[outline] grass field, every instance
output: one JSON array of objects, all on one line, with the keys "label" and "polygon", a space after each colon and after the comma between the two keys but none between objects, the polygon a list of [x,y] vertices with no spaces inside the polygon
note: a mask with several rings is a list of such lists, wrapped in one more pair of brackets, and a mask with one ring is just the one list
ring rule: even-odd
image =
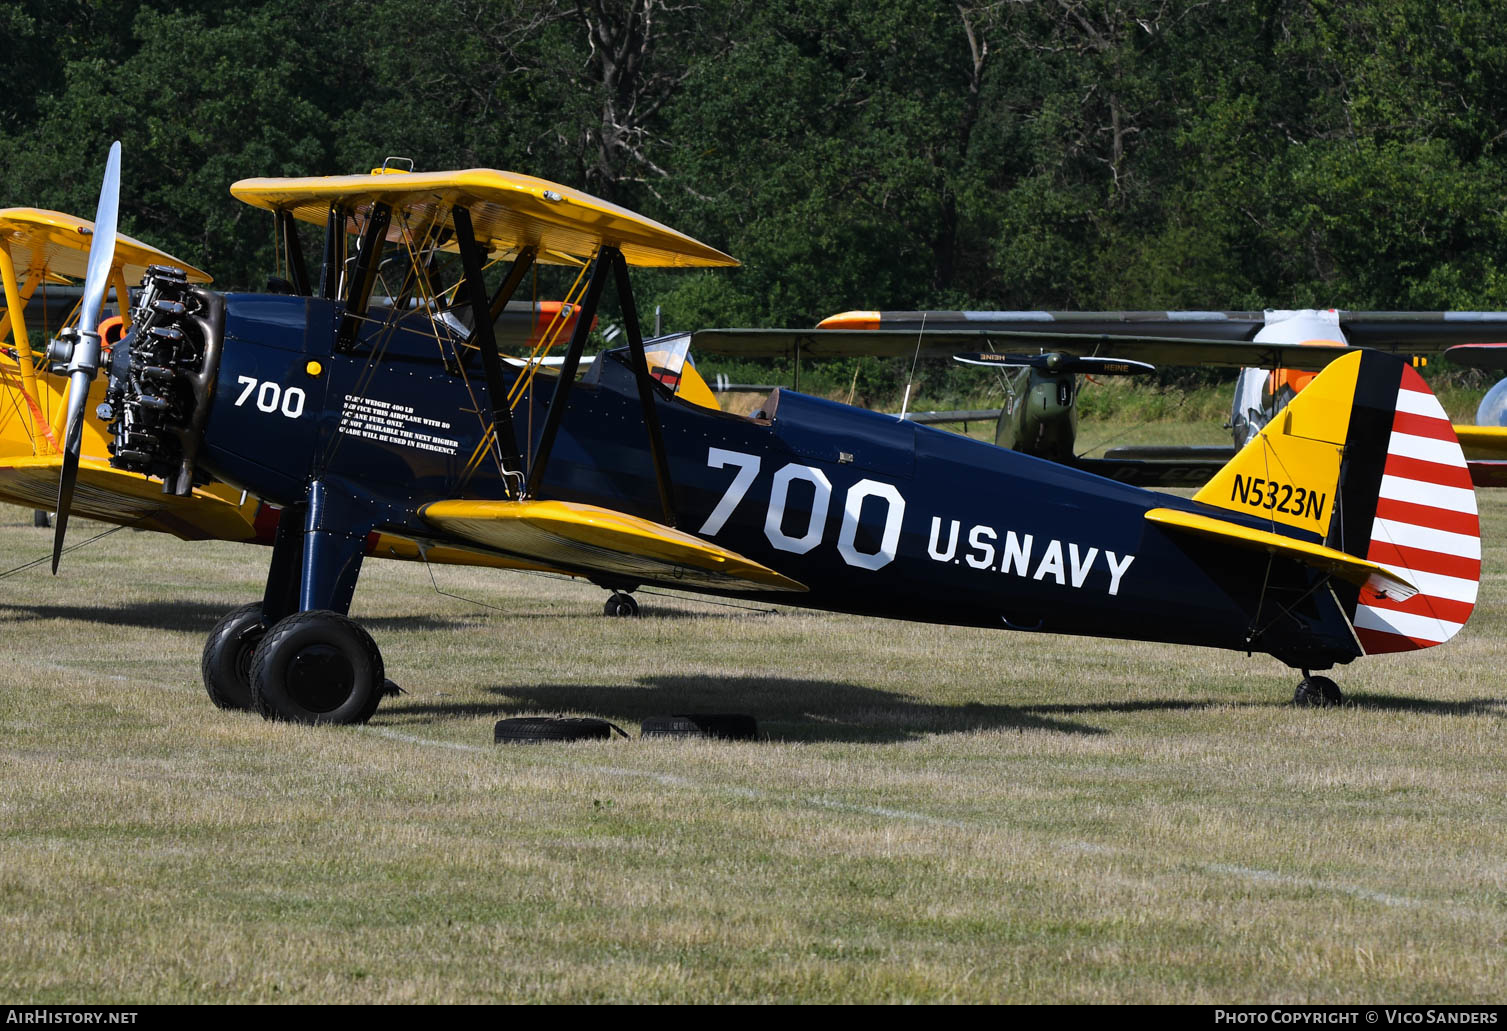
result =
[{"label": "grass field", "polygon": [[[645,598],[646,619],[604,620],[599,589],[535,577],[441,568],[440,587],[491,607],[436,594],[423,567],[370,563],[353,612],[374,633],[404,694],[364,728],[306,729],[213,710],[198,680],[201,642],[221,613],[258,595],[268,552],[123,531],[67,557],[56,580],[41,566],[4,580],[0,619],[0,997],[12,1002],[974,1001],[993,1002],[1503,1001],[1507,979],[1507,689],[1503,685],[1507,499],[1483,493],[1487,570],[1478,614],[1456,641],[1430,652],[1360,661],[1336,674],[1351,703],[1338,711],[1299,710],[1288,704],[1297,675],[1267,657],[714,606],[687,599]],[[648,715],[698,710],[752,712],[769,738],[756,744],[639,740],[495,748],[490,729],[499,716],[552,712],[605,716],[631,731]],[[11,508],[0,510],[0,570],[47,553],[51,536]],[[76,523],[72,542],[99,528]]]}]

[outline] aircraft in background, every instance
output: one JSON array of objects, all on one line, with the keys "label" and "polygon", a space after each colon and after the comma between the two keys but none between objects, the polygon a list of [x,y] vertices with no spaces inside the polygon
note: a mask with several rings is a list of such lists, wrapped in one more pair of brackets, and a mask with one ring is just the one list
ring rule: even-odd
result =
[{"label": "aircraft in background", "polygon": [[[630,269],[735,266],[734,258],[638,214],[558,184],[505,171],[473,170],[239,181],[234,196],[271,212],[287,235],[296,219],[326,226],[322,274],[292,276],[293,294],[216,294],[164,269],[147,274],[134,332],[113,349],[106,400],[113,466],[161,479],[174,492],[210,475],[282,506],[263,597],[227,615],[206,643],[203,668],[211,695],[244,697],[267,718],[338,724],[368,720],[383,696],[384,660],[369,633],[347,617],[370,532],[481,551],[564,571],[624,593],[646,584],[890,618],[1261,651],[1305,672],[1296,699],[1317,704],[1341,699],[1334,681],[1308,673],[1375,652],[1421,649],[1449,640],[1471,614],[1479,572],[1479,535],[1468,472],[1443,412],[1416,372],[1389,355],[1353,350],[1338,359],[1191,500],[1151,492],[965,438],[779,388],[751,418],[726,413],[685,395],[684,356],[694,334],[663,344],[653,364],[639,326]],[[583,267],[566,300],[582,312],[558,370],[502,362],[489,315],[540,261]],[[462,278],[444,297],[418,284],[419,305],[379,310],[369,303],[385,251],[419,255],[437,238],[453,243]],[[589,330],[609,287],[615,292],[628,346],[607,351],[576,381]],[[53,349],[79,383],[100,369],[89,323]],[[487,257],[513,256],[499,284],[488,283]],[[72,491],[66,462],[59,483],[61,529]],[[113,210],[119,179],[107,169],[101,207]],[[69,399],[69,448],[83,401]]]},{"label": "aircraft in background", "polygon": [[[1329,362],[1356,345],[1396,353],[1419,365],[1454,345],[1507,338],[1507,312],[1353,312],[1334,310],[1274,310],[1262,312],[851,311],[828,317],[814,330],[715,330],[696,335],[698,350],[744,357],[783,357],[795,360],[847,356],[950,356],[968,364],[993,367],[1000,371],[1007,402],[994,412],[996,444],[1138,485],[1195,487],[1203,484]],[[1239,369],[1230,418],[1232,446],[1120,446],[1094,460],[1076,454],[1079,375],[1145,375],[1157,365],[1209,365]],[[1478,486],[1507,485],[1498,462],[1471,462]],[[992,413],[982,411],[926,413],[931,422],[978,420]]]}]

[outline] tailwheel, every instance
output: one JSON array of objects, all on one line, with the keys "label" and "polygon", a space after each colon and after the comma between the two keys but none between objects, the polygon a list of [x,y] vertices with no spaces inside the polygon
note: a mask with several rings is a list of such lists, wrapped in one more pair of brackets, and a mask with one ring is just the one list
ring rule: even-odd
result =
[{"label": "tailwheel", "polygon": [[632,595],[622,592],[614,592],[604,605],[604,615],[615,617],[636,617],[639,613],[639,605]]},{"label": "tailwheel", "polygon": [[369,720],[387,690],[381,653],[368,633],[352,620],[334,611],[315,610],[297,613],[274,624],[256,650],[250,675],[252,705],[267,719],[313,724],[359,724]]},{"label": "tailwheel", "polygon": [[1294,704],[1301,707],[1329,707],[1343,704],[1343,695],[1336,683],[1329,677],[1310,675],[1304,670],[1305,676],[1296,689],[1294,697]]},{"label": "tailwheel", "polygon": [[218,708],[230,710],[249,710],[253,708],[250,683],[251,667],[256,648],[265,636],[267,629],[263,620],[261,602],[245,605],[230,612],[214,627],[205,644],[201,662],[201,671],[207,694]]}]

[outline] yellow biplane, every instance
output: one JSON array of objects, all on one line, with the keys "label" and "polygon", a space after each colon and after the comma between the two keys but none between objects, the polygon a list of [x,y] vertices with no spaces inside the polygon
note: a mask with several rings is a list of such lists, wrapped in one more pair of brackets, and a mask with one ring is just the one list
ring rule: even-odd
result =
[{"label": "yellow biplane", "polygon": [[[49,371],[45,344],[33,346],[26,315],[51,287],[73,285],[84,278],[95,227],[92,221],[61,212],[30,208],[0,209],[0,268],[5,304],[0,331],[0,501],[42,510],[55,508],[62,457],[61,441],[67,408],[68,378]],[[75,511],[90,518],[172,533],[186,539],[255,540],[257,501],[223,484],[205,485],[184,496],[164,495],[161,484],[141,475],[111,468],[106,428],[92,413],[104,397],[104,380],[93,383],[86,408]],[[192,283],[210,283],[210,275],[160,250],[119,233],[108,275],[121,314],[103,324],[107,347],[131,326],[127,282],[140,280],[151,265],[177,266]],[[62,327],[77,319],[77,305]]]}]

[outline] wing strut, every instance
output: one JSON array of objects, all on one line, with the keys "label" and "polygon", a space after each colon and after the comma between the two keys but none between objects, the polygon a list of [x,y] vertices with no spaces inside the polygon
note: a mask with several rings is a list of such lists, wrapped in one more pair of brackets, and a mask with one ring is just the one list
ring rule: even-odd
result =
[{"label": "wing strut", "polygon": [[0,324],[0,343],[4,340],[7,330],[14,332],[16,356],[22,383],[22,391],[28,402],[37,433],[33,440],[34,453],[45,454],[51,430],[41,414],[38,390],[35,375],[35,361],[25,326],[24,312],[35,290],[46,276],[42,269],[30,269],[24,289],[18,284],[16,271],[8,244],[0,239],[0,279],[3,283],[5,305],[5,322]]},{"label": "wing strut", "polygon": [[581,311],[559,373],[554,393],[549,403],[547,416],[529,471],[526,492],[527,497],[537,497],[538,486],[542,483],[555,439],[558,433],[578,369],[580,360],[596,314],[612,257],[618,253],[614,248],[601,247],[593,261],[590,277],[581,306]]},{"label": "wing strut", "polygon": [[551,451],[562,420],[581,356],[594,319],[609,272],[615,276],[620,310],[623,317],[644,421],[656,474],[656,481],[666,524],[674,526],[673,489],[654,397],[654,385],[650,376],[625,257],[616,247],[602,246],[597,253],[568,351],[559,373],[559,378],[529,473],[527,496],[536,499],[538,487],[543,481]]},{"label": "wing strut", "polygon": [[[463,266],[465,295],[472,309],[473,319],[472,340],[479,348],[492,410],[492,421],[505,474],[521,474],[522,462],[502,374],[491,308],[483,278],[481,253],[476,243],[469,210],[457,205],[451,213],[455,236]],[[508,279],[514,288],[532,262],[534,252],[531,247],[520,254]]]},{"label": "wing strut", "polygon": [[379,269],[380,255],[392,214],[392,206],[382,203],[373,203],[367,214],[367,222],[359,241],[352,274],[346,286],[346,309],[340,329],[337,347],[341,350],[349,350],[355,343],[360,319],[366,314]]},{"label": "wing strut", "polygon": [[645,426],[649,436],[651,452],[655,467],[657,485],[665,523],[672,528],[676,525],[672,483],[664,447],[662,432],[654,402],[653,385],[649,371],[626,260],[619,251],[614,250],[611,255],[616,275],[616,282],[621,313],[624,319]]},{"label": "wing strut", "polygon": [[506,279],[500,286],[490,302],[490,315],[493,322],[500,318],[525,276],[533,266],[537,255],[537,247],[527,246],[519,252]]},{"label": "wing strut", "polygon": [[284,209],[279,209],[276,214],[276,227],[287,256],[287,266],[290,279],[297,294],[306,297],[312,293],[301,244],[298,237],[296,221],[291,213]]},{"label": "wing strut", "polygon": [[328,210],[319,295],[322,299],[337,300],[339,293],[339,284],[345,261],[346,251],[346,212],[341,206],[332,203]]}]

